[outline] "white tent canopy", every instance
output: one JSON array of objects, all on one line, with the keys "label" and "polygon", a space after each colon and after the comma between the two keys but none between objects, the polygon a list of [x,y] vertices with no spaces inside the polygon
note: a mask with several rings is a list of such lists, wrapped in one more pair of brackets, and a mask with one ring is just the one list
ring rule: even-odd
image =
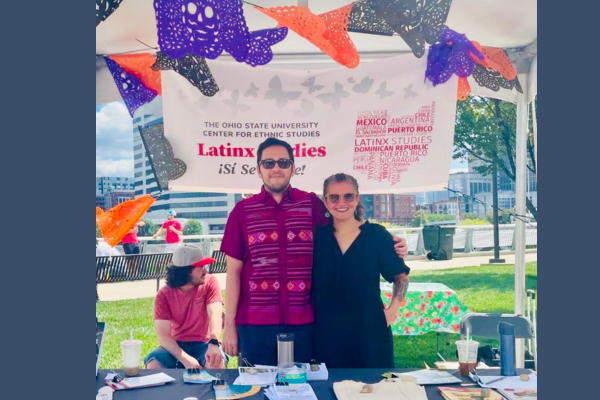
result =
[{"label": "white tent canopy", "polygon": [[[484,46],[497,47],[510,49],[516,59],[521,50],[537,41],[537,2],[533,0],[453,0],[447,20],[447,26]],[[158,48],[157,32],[154,9],[152,0],[125,0],[107,19],[99,24],[96,29],[96,54],[100,56],[104,55],[155,52],[152,48]],[[302,63],[304,68],[311,68],[310,64],[338,65],[308,41],[290,30],[286,38],[272,48],[275,56],[271,64],[286,63]],[[361,56],[361,62],[411,52],[408,46],[399,35],[390,37],[350,32],[350,36]],[[101,104],[122,99],[103,60],[100,58],[96,60],[97,81],[96,104]],[[247,4],[244,4],[244,12],[248,27],[252,30],[272,28],[277,25],[276,21]],[[350,0],[312,0],[307,2],[312,12],[318,14],[333,10],[349,4]],[[505,90],[494,92],[480,87],[472,81],[472,90],[478,94],[496,97],[516,103],[516,93]],[[253,4],[266,7],[297,5],[298,0],[253,0]],[[225,54],[220,59],[232,59]]]},{"label": "white tent canopy", "polygon": [[[450,28],[485,46],[504,48],[508,51],[518,70],[520,83],[524,90],[523,94],[502,89],[498,92],[483,88],[471,80],[472,93],[517,103],[517,156],[516,201],[515,212],[519,215],[526,215],[525,195],[526,169],[526,152],[528,117],[527,106],[537,94],[537,0],[453,0],[446,24]],[[96,27],[96,105],[122,99],[102,57],[107,55],[155,52],[158,44],[153,0],[124,0],[116,11]],[[272,64],[307,69],[338,65],[312,44],[290,30],[286,38],[273,47],[274,58],[270,65],[256,68],[267,68]],[[400,36],[391,37],[356,33],[349,33],[364,62],[410,52],[409,48]],[[515,313],[524,314],[525,284],[525,222],[517,219],[516,230]],[[313,13],[319,14],[339,8],[353,2],[349,0],[249,0],[254,4],[264,7],[270,7],[308,4]],[[250,30],[273,28],[277,23],[251,6],[244,3],[245,19]],[[518,348],[521,355],[524,349],[522,343]],[[232,59],[224,53],[222,59]],[[248,66],[248,74],[252,74],[252,67]]]}]

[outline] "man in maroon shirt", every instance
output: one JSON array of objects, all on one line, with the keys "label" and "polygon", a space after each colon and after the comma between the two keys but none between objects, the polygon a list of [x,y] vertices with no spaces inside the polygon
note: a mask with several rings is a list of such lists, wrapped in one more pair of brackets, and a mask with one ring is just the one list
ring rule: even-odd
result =
[{"label": "man in maroon shirt", "polygon": [[218,344],[222,325],[222,297],[217,279],[211,275],[207,275],[206,266],[214,262],[212,258],[204,257],[199,247],[184,244],[175,250],[172,258],[173,264],[167,271],[167,285],[156,294],[154,312],[155,328],[160,346],[147,355],[144,362],[147,369],[170,369],[175,368],[198,369],[202,367],[212,369],[225,369],[225,356]]},{"label": "man in maroon shirt", "polygon": [[[294,333],[294,360],[298,362],[309,362],[313,354],[313,332],[314,312],[311,291],[311,280],[314,234],[317,227],[327,224],[326,210],[321,200],[314,194],[292,188],[289,183],[294,173],[294,159],[292,147],[286,142],[270,137],[258,147],[257,157],[258,161],[257,174],[263,182],[261,193],[243,200],[236,204],[229,216],[220,250],[227,255],[226,301],[227,307],[223,347],[226,353],[232,355],[238,354],[238,346],[243,358],[254,364],[277,365],[277,349],[276,334],[281,333]],[[407,255],[406,241],[399,239],[396,245],[397,252],[402,258]]]}]

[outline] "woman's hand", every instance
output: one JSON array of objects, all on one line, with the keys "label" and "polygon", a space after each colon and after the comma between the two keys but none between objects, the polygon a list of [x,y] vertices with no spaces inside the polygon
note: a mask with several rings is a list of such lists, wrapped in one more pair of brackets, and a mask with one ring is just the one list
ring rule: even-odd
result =
[{"label": "woman's hand", "polygon": [[223,349],[225,353],[231,356],[237,356],[238,352],[238,334],[237,329],[235,325],[226,326],[224,332],[224,336],[222,344]]},{"label": "woman's hand", "polygon": [[395,320],[397,316],[397,312],[389,307],[385,309],[384,312],[386,318],[387,326],[389,327]]}]

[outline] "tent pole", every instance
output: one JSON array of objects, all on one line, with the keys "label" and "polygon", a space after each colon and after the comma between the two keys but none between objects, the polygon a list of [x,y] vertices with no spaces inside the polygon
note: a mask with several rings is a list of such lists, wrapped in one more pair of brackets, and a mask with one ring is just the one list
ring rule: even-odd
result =
[{"label": "tent pole", "polygon": [[537,148],[537,118],[535,105],[535,96],[531,103],[532,120],[533,126],[533,136],[534,148],[535,166],[536,178],[537,176],[538,167]]},{"label": "tent pole", "polygon": [[[526,189],[527,167],[527,142],[528,120],[528,105],[527,101],[528,77],[528,73],[518,74],[519,80],[522,84],[524,94],[518,93],[517,98],[516,154],[515,207],[515,213],[519,216],[526,216]],[[526,219],[520,217],[515,219],[515,295],[514,310],[515,314],[525,315],[524,311],[526,290],[525,285],[525,247]],[[522,338],[516,341],[516,363],[517,368],[524,368],[524,342]]]}]

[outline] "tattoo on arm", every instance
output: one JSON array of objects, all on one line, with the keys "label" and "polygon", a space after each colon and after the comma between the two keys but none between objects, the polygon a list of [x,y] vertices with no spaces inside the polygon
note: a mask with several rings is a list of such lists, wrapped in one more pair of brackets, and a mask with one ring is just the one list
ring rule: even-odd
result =
[{"label": "tattoo on arm", "polygon": [[397,298],[400,302],[405,299],[407,290],[409,283],[409,277],[404,274],[400,274],[395,277],[393,285],[393,296]]}]

